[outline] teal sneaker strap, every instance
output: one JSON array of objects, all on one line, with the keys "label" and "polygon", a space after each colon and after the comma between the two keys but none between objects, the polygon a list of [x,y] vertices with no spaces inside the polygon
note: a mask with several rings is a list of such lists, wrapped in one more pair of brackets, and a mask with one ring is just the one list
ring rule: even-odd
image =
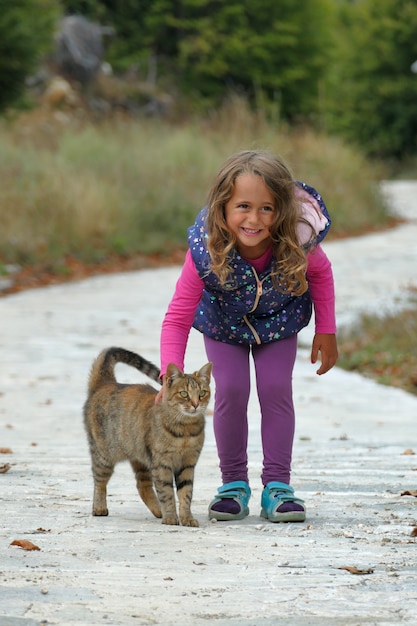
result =
[{"label": "teal sneaker strap", "polygon": [[221,498],[233,498],[238,497],[243,495],[242,490],[248,499],[251,494],[251,490],[248,484],[244,481],[235,481],[233,482],[227,483],[218,488],[218,493]]},{"label": "teal sneaker strap", "polygon": [[266,489],[271,490],[276,490],[283,493],[288,494],[289,496],[294,494],[294,489],[289,485],[285,483],[276,481],[272,481],[274,482],[269,482],[265,487]]}]

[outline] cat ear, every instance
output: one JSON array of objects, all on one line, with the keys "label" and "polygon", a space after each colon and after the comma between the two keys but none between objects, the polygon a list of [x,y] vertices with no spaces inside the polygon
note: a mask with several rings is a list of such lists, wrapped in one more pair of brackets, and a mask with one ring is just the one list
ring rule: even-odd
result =
[{"label": "cat ear", "polygon": [[175,379],[179,378],[179,377],[183,376],[181,369],[177,367],[174,363],[170,363],[167,367],[166,372],[166,378],[167,386],[170,387]]},{"label": "cat ear", "polygon": [[213,363],[209,362],[200,369],[198,373],[200,377],[207,379],[208,382],[210,382],[210,380],[212,369],[212,364]]}]

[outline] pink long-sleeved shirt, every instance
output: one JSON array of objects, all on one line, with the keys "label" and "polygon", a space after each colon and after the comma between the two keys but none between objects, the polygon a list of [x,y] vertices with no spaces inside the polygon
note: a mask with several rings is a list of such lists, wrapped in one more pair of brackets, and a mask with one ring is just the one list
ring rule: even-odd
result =
[{"label": "pink long-sleeved shirt", "polygon": [[[193,323],[196,310],[201,298],[204,287],[204,282],[199,276],[190,252],[188,250],[181,274],[177,282],[174,295],[168,307],[162,326],[160,351],[161,357],[161,376],[165,373],[168,363],[173,362],[182,370],[184,369],[184,359],[189,333]],[[315,333],[330,334],[336,333],[334,287],[333,276],[330,261],[321,247],[317,247],[307,255],[308,264],[306,275],[313,304],[315,317]],[[262,258],[251,262],[259,274],[268,267],[272,253],[266,254]]]}]

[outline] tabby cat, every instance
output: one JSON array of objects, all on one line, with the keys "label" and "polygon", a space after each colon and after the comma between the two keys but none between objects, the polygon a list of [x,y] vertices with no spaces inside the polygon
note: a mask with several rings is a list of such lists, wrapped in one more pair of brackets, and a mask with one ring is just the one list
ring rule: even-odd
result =
[{"label": "tabby cat", "polygon": [[[208,363],[192,375],[185,374],[174,364],[169,365],[166,372],[167,383],[164,399],[155,406],[156,389],[146,384],[121,384],[116,381],[114,370],[117,363],[121,362],[132,366],[159,383],[160,372],[157,367],[137,354],[119,347],[113,347],[103,351],[94,362],[90,374],[87,400],[84,406],[84,421],[90,448],[94,481],[93,515],[102,516],[108,515],[106,496],[107,484],[118,462],[129,460],[134,471],[139,495],[155,517],[162,518],[162,524],[198,526],[198,521],[192,516],[191,507],[195,467],[204,443],[205,414],[210,398],[210,381],[212,365]],[[179,519],[176,508],[173,480],[175,481],[179,505]]]}]

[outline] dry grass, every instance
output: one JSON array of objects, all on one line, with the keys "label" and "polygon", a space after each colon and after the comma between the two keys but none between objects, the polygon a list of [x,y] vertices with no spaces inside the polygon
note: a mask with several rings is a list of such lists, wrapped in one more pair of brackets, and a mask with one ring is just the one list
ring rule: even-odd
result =
[{"label": "dry grass", "polygon": [[308,131],[293,133],[268,123],[263,116],[251,113],[244,100],[235,99],[207,118],[176,125],[158,120],[143,119],[129,120],[120,118],[101,124],[86,123],[82,117],[56,112],[36,111],[0,127],[1,154],[0,159],[2,228],[0,234],[0,262],[25,264],[42,262],[59,263],[68,255],[87,262],[99,261],[115,253],[127,255],[140,253],[167,252],[186,243],[186,229],[205,200],[207,189],[215,172],[223,160],[234,151],[247,148],[265,148],[282,155],[289,163],[297,177],[317,187],[323,194],[333,217],[333,236],[352,234],[383,225],[388,218],[376,184],[380,172],[354,151],[337,141]]},{"label": "dry grass", "polygon": [[360,322],[354,328],[340,334],[339,341],[340,358],[338,365],[346,370],[358,372],[373,379],[382,384],[395,386],[417,395],[417,307],[383,317],[363,316]]}]

